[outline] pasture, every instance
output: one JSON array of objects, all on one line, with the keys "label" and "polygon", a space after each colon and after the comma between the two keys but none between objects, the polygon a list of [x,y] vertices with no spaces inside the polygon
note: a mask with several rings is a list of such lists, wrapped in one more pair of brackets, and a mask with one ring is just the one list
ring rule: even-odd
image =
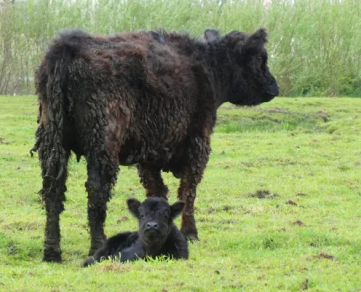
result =
[{"label": "pasture", "polygon": [[[29,152],[35,140],[37,105],[36,96],[13,97],[0,96],[0,291],[274,291],[361,291],[361,99],[351,98],[275,98],[272,102],[255,107],[238,107],[228,104],[223,105],[218,113],[217,127],[212,137],[212,152],[196,201],[196,217],[200,241],[190,244],[190,257],[188,261],[167,261],[155,260],[121,264],[107,261],[88,268],[79,268],[89,250],[89,233],[87,229],[85,180],[86,174],[84,157],[78,164],[74,158],[70,160],[70,172],[65,210],[61,216],[63,264],[45,263],[41,262],[45,215],[38,192],[41,187],[40,167],[36,156],[31,158]],[[106,236],[137,228],[137,221],[127,212],[126,199],[133,197],[142,201],[145,197],[135,167],[122,167],[109,205],[106,226]],[[169,174],[163,174],[170,191],[170,203],[175,202],[178,181]]]}]

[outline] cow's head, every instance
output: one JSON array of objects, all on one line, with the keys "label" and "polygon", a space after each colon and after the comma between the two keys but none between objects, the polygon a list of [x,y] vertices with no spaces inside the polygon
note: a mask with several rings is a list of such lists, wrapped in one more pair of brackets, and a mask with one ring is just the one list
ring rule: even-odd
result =
[{"label": "cow's head", "polygon": [[148,198],[142,203],[135,199],[129,199],[127,202],[129,211],[139,220],[139,235],[144,244],[151,246],[161,246],[166,240],[173,225],[173,220],[179,215],[180,215],[184,207],[184,202],[179,201],[170,206],[165,199],[156,197]]},{"label": "cow's head", "polygon": [[221,36],[218,30],[212,29],[207,29],[204,34],[207,42],[212,46],[216,48],[221,56],[222,69],[225,70],[228,77],[228,83],[224,86],[221,99],[223,103],[227,101],[239,105],[255,105],[269,101],[279,94],[279,88],[275,79],[269,70],[267,63],[268,55],[264,45],[267,43],[267,34],[265,29],[261,28],[251,35],[246,34],[238,31],[233,31],[223,36]]}]

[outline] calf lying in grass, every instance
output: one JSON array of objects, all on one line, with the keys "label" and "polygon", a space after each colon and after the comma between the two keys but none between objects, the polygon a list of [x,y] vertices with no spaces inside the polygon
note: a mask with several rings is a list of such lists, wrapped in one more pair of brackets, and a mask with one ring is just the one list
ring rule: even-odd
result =
[{"label": "calf lying in grass", "polygon": [[100,260],[109,258],[114,259],[118,259],[122,262],[134,260],[148,256],[153,258],[163,255],[174,259],[188,258],[188,246],[187,241],[184,236],[172,221],[181,213],[184,207],[184,203],[179,201],[170,206],[165,199],[158,197],[149,197],[142,203],[135,199],[129,199],[127,203],[129,211],[139,220],[139,232],[128,232],[120,233],[106,240],[102,247],[95,252],[95,254],[84,262],[83,266],[91,265]]}]

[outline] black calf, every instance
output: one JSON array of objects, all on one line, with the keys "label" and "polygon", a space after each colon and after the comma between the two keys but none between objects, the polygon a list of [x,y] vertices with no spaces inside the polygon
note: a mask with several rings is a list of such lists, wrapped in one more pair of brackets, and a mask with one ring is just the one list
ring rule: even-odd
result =
[{"label": "black calf", "polygon": [[183,258],[187,259],[189,254],[187,241],[184,236],[179,230],[173,222],[176,217],[181,214],[185,204],[179,201],[170,206],[165,199],[157,197],[149,197],[142,203],[133,198],[127,201],[129,211],[139,220],[139,232],[127,232],[121,233],[106,240],[102,247],[95,252],[94,256],[88,259],[84,262],[83,266],[91,265],[104,258],[118,259],[122,262],[134,260],[148,256],[153,258],[162,255],[172,258],[179,259]]}]

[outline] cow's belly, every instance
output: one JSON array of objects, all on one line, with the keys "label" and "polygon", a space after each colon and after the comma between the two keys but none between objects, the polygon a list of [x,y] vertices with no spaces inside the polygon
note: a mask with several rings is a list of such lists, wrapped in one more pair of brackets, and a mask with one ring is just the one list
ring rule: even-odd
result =
[{"label": "cow's belly", "polygon": [[166,171],[172,170],[174,166],[178,164],[182,161],[182,157],[185,150],[186,144],[184,139],[172,145],[163,145],[160,147],[150,147],[153,146],[145,143],[128,140],[127,142],[123,144],[119,153],[119,164],[122,165],[127,166],[139,163],[145,163],[152,164],[161,168]]}]

